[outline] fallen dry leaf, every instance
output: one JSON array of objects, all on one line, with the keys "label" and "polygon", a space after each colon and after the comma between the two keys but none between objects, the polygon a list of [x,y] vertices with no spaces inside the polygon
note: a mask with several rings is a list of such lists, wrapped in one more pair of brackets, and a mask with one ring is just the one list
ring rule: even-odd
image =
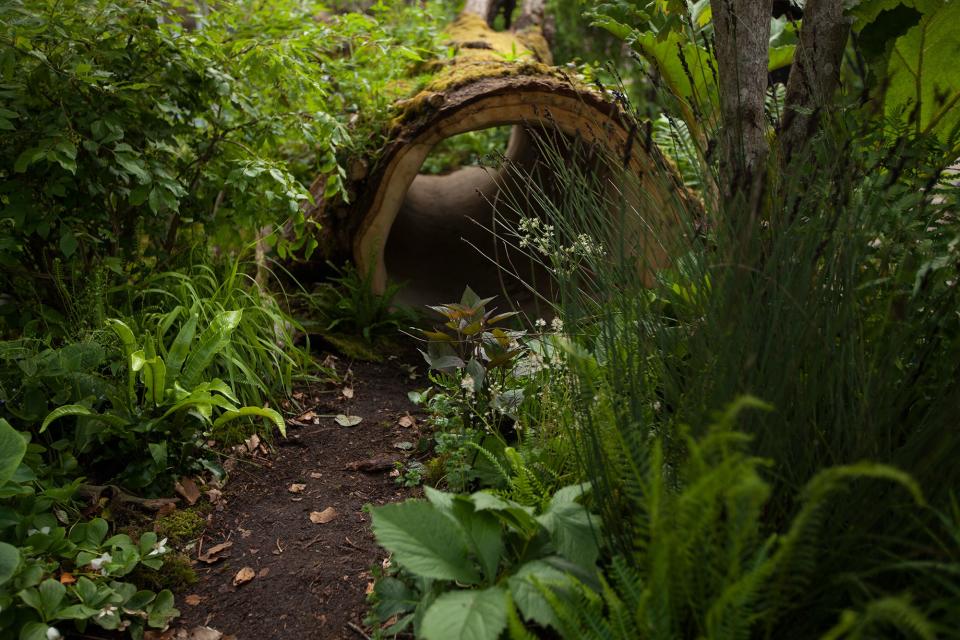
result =
[{"label": "fallen dry leaf", "polygon": [[249,438],[245,440],[245,445],[249,453],[254,453],[259,446],[261,442],[259,436],[256,434],[252,434]]},{"label": "fallen dry leaf", "polygon": [[263,578],[267,576],[270,572],[270,568],[269,567],[265,567],[261,569],[257,575],[258,578]]},{"label": "fallen dry leaf", "polygon": [[321,512],[311,512],[309,516],[310,520],[315,524],[326,524],[336,518],[337,514],[336,510],[332,507],[328,507]]},{"label": "fallen dry leaf", "polygon": [[409,451],[413,449],[415,445],[411,442],[407,441],[399,442],[393,444],[394,448],[405,451]]},{"label": "fallen dry leaf", "polygon": [[174,487],[175,491],[183,497],[187,501],[189,505],[194,505],[201,496],[201,493],[193,479],[184,477],[180,479],[180,481],[175,483]]},{"label": "fallen dry leaf", "polygon": [[300,493],[306,488],[306,484],[300,483],[293,483],[288,487],[288,491],[292,493]]},{"label": "fallen dry leaf", "polygon": [[233,585],[238,586],[249,582],[256,577],[256,572],[250,567],[242,567],[236,574],[233,579]]},{"label": "fallen dry leaf", "polygon": [[209,548],[201,555],[197,559],[208,564],[211,564],[223,559],[223,558],[220,554],[234,546],[232,541],[226,541]]},{"label": "fallen dry leaf", "polygon": [[215,629],[204,626],[202,627],[196,627],[186,631],[182,630],[177,633],[174,640],[223,640],[223,633]]},{"label": "fallen dry leaf", "polygon": [[200,604],[202,600],[201,596],[194,594],[190,594],[185,597],[185,601],[187,605],[192,606],[196,606]]},{"label": "fallen dry leaf", "polygon": [[311,472],[310,474],[309,472],[309,477],[313,479],[317,479],[322,478],[322,473],[320,472]]},{"label": "fallen dry leaf", "polygon": [[375,583],[374,581],[369,581],[366,587],[365,591],[366,595],[370,595],[374,591]]},{"label": "fallen dry leaf", "polygon": [[312,420],[317,417],[316,411],[310,410],[294,418],[298,421],[307,422],[312,421]]},{"label": "fallen dry leaf", "polygon": [[358,425],[362,422],[362,417],[358,416],[350,415],[340,414],[335,417],[336,423],[344,427],[350,427]]},{"label": "fallen dry leaf", "polygon": [[213,488],[215,489],[210,489],[205,492],[210,502],[215,505],[219,503],[222,499],[222,490]]},{"label": "fallen dry leaf", "polygon": [[63,572],[60,576],[59,580],[61,584],[65,585],[72,584],[76,582],[76,578],[72,574],[67,572]]},{"label": "fallen dry leaf", "polygon": [[400,418],[398,422],[399,426],[406,428],[411,428],[416,425],[416,421],[413,417],[407,414]]},{"label": "fallen dry leaf", "polygon": [[352,387],[344,387],[342,390],[342,395],[346,398],[351,400],[354,396],[354,391]]},{"label": "fallen dry leaf", "polygon": [[172,631],[168,630],[164,631],[150,630],[146,630],[143,635],[144,640],[171,640],[175,637]]}]

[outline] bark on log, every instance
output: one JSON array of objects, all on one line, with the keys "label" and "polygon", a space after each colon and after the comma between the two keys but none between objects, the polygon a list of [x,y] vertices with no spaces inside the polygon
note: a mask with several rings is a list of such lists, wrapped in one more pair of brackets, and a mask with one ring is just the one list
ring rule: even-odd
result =
[{"label": "bark on log", "polygon": [[[506,181],[492,169],[486,178],[475,170],[448,176],[417,176],[427,156],[437,143],[461,133],[513,124],[514,128],[508,155],[524,156],[522,128],[550,130],[604,150],[626,172],[638,178],[638,188],[629,198],[645,227],[627,231],[647,238],[641,253],[652,269],[666,264],[664,236],[680,227],[677,219],[698,208],[674,169],[651,142],[648,128],[634,122],[613,99],[552,66],[550,50],[538,26],[543,16],[543,0],[527,0],[521,7],[520,18],[511,32],[495,32],[488,26],[495,0],[468,0],[465,10],[448,29],[450,44],[457,51],[453,59],[434,62],[432,78],[413,97],[397,102],[387,144],[369,158],[358,161],[365,169],[349,187],[357,196],[349,205],[322,202],[326,175],[318,178],[310,189],[317,203],[307,214],[319,220],[323,228],[320,251],[327,256],[352,259],[362,274],[370,274],[372,289],[379,294],[387,287],[388,275],[384,257],[395,220],[436,203],[432,231],[436,232],[447,212],[452,219],[483,199],[476,192],[494,198]],[[426,246],[420,245],[418,259],[429,262]],[[418,230],[417,224],[405,220],[405,227]],[[460,240],[451,234],[450,244]]]}]

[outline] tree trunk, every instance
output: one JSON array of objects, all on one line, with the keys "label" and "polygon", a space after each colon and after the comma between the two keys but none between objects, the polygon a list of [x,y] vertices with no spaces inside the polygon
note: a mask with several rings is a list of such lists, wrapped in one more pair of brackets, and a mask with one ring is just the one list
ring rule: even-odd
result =
[{"label": "tree trunk", "polygon": [[843,15],[843,0],[807,0],[800,36],[787,86],[785,111],[780,134],[781,167],[786,168],[792,158],[798,154],[816,133],[823,114],[822,109],[829,103],[839,84],[841,62],[850,27],[849,22]]},{"label": "tree trunk", "polygon": [[722,126],[719,141],[719,170],[721,195],[727,201],[741,195],[754,202],[762,178],[769,149],[767,138],[764,105],[767,82],[768,52],[772,0],[711,0],[715,37],[716,57],[718,61]]}]

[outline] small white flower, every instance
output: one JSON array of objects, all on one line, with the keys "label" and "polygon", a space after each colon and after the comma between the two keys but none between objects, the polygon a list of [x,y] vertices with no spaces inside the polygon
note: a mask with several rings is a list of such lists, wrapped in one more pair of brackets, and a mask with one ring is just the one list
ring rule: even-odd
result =
[{"label": "small white flower", "polygon": [[33,535],[39,533],[39,529],[31,528],[27,530],[27,533],[28,537]]},{"label": "small white flower", "polygon": [[472,395],[474,393],[474,389],[475,385],[473,377],[469,373],[463,377],[460,385],[463,389],[467,391],[468,395]]},{"label": "small white flower", "polygon": [[558,333],[563,331],[563,321],[558,317],[554,317],[551,322],[551,327],[553,331]]},{"label": "small white flower", "polygon": [[46,636],[47,640],[61,640],[62,636],[58,629],[52,626],[47,628],[46,632]]},{"label": "small white flower", "polygon": [[543,318],[538,318],[535,322],[535,327],[541,329],[546,327],[547,323]]},{"label": "small white flower", "polygon": [[148,553],[146,557],[151,557],[158,556],[164,554],[168,551],[166,544],[168,540],[167,538],[163,538],[163,539],[153,545],[153,550]]},{"label": "small white flower", "polygon": [[41,533],[45,535],[47,535],[51,532],[51,528],[48,526],[43,526],[45,527],[41,527],[40,532]]},{"label": "small white flower", "polygon": [[113,605],[108,605],[104,608],[97,614],[97,619],[101,619],[105,617],[109,616],[113,614],[117,611],[117,607]]},{"label": "small white flower", "polygon": [[100,571],[103,575],[107,575],[107,570],[105,567],[106,564],[112,562],[112,556],[106,552],[97,558],[93,559],[90,563],[91,568],[96,571]]}]

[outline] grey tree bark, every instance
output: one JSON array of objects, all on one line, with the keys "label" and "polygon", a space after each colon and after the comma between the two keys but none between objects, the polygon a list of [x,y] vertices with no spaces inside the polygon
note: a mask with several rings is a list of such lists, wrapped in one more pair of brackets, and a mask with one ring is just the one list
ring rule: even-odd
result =
[{"label": "grey tree bark", "polygon": [[720,187],[721,195],[726,201],[741,193],[751,199],[763,174],[769,151],[764,110],[764,101],[767,82],[768,54],[772,0],[711,0],[715,34],[715,46],[718,65],[722,128],[718,142]]},{"label": "grey tree bark", "polygon": [[787,86],[785,109],[780,135],[781,167],[785,167],[813,136],[819,127],[823,108],[828,105],[839,84],[841,62],[850,29],[849,21],[843,17],[843,0],[807,0],[805,8],[800,36]]}]

